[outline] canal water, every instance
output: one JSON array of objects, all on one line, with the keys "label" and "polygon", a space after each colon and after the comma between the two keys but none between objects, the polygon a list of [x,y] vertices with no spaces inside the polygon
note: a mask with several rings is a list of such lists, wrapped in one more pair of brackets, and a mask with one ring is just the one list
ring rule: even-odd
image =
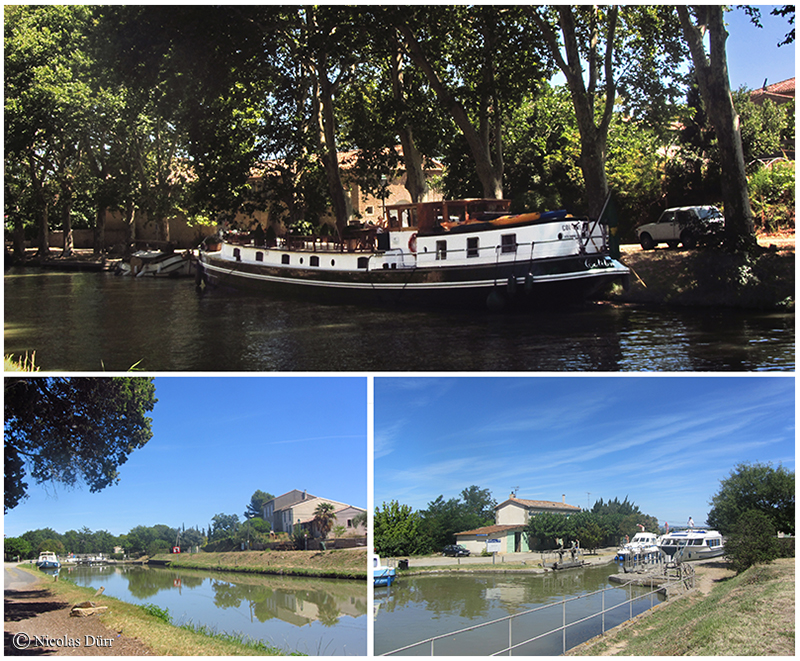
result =
[{"label": "canal water", "polygon": [[7,270],[4,282],[5,353],[19,356],[35,353],[35,364],[47,371],[119,371],[134,368],[149,371],[423,371],[744,371],[793,370],[795,365],[794,314],[723,310],[656,310],[591,303],[567,309],[500,314],[437,310],[395,309],[326,305],[221,289],[197,293],[191,279],[162,280],[117,277],[107,273],[61,273],[33,268]]},{"label": "canal water", "polygon": [[[619,571],[616,565],[611,564],[544,574],[494,573],[399,577],[391,588],[375,588],[374,640],[375,654],[384,654],[426,639],[464,629],[550,604],[549,608],[511,620],[511,634],[507,620],[472,631],[434,641],[435,656],[488,656],[509,646],[509,634],[514,645],[562,626],[565,615],[567,625],[602,611],[603,598],[600,594],[588,596],[584,599],[568,601],[564,610],[562,600],[590,594],[603,588],[613,588],[605,592],[605,609],[614,609],[605,614],[605,631],[642,612],[663,599],[657,595],[644,597],[628,605],[629,593],[635,597],[650,592],[649,588],[622,587],[608,582],[608,576]],[[514,655],[560,655],[563,649],[562,632],[558,631],[512,651]],[[566,630],[566,649],[571,648],[601,633],[603,627],[600,615]],[[426,656],[430,654],[430,642],[401,652],[397,655]]]},{"label": "canal water", "polygon": [[153,568],[129,565],[61,568],[60,575],[82,586],[105,587],[104,594],[135,604],[151,604],[168,609],[174,624],[206,625],[214,631],[241,634],[279,648],[287,653],[298,652],[311,656],[331,655],[364,656],[367,652],[368,595],[366,582],[362,581],[271,576]]}]

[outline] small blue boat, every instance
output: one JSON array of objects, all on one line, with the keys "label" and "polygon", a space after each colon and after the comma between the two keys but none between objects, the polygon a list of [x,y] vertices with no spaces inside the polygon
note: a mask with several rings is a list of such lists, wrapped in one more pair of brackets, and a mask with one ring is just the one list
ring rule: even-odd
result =
[{"label": "small blue boat", "polygon": [[380,560],[377,554],[373,554],[373,578],[375,587],[390,587],[396,578],[396,572],[395,568],[381,565]]}]

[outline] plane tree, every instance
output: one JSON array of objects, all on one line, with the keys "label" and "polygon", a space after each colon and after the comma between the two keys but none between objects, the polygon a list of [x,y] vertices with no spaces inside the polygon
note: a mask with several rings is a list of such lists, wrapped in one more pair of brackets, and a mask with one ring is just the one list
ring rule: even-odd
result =
[{"label": "plane tree", "polygon": [[423,74],[439,103],[449,114],[469,147],[484,198],[499,198],[503,197],[503,127],[512,106],[519,103],[537,82],[545,80],[550,75],[550,65],[533,34],[520,19],[520,9],[513,7],[478,6],[433,7],[404,7],[395,12],[393,19],[406,53]]},{"label": "plane tree", "polygon": [[5,512],[17,506],[27,495],[29,475],[38,483],[60,484],[71,487],[79,483],[87,484],[91,492],[97,492],[120,481],[119,469],[133,451],[144,446],[152,438],[151,418],[146,415],[156,406],[155,387],[151,378],[23,377],[7,377],[4,384],[4,465],[5,471],[4,506]]},{"label": "plane tree", "polygon": [[584,180],[586,208],[591,216],[599,216],[608,194],[609,189],[606,168],[608,134],[618,101],[623,102],[627,111],[638,118],[653,121],[664,118],[671,101],[679,95],[682,78],[678,72],[685,53],[677,38],[678,28],[671,6],[558,5],[554,6],[527,6],[526,11],[531,23],[541,34],[553,59],[566,80],[574,108],[581,141],[580,164]]}]

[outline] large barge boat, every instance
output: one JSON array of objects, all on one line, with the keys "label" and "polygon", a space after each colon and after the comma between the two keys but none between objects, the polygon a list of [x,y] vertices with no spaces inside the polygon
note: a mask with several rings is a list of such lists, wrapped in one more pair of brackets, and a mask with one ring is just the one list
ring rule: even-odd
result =
[{"label": "large barge boat", "polygon": [[267,245],[252,241],[223,240],[218,246],[205,245],[200,254],[198,279],[211,284],[315,296],[321,300],[386,304],[400,303],[468,306],[501,309],[508,306],[531,306],[578,301],[615,282],[627,280],[631,271],[609,255],[608,227],[589,217],[574,217],[563,211],[539,213],[510,214],[508,200],[472,199],[386,206],[387,226],[348,226],[337,239],[319,236],[287,236]]}]

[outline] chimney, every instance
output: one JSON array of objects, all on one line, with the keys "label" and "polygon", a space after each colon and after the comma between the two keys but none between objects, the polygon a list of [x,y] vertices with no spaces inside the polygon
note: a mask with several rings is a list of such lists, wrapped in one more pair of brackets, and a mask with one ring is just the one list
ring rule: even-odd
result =
[{"label": "chimney", "polygon": [[562,504],[565,504],[565,494],[562,494]]},{"label": "chimney", "polygon": [[302,497],[302,500],[306,500],[307,494],[307,490],[304,490]]}]

